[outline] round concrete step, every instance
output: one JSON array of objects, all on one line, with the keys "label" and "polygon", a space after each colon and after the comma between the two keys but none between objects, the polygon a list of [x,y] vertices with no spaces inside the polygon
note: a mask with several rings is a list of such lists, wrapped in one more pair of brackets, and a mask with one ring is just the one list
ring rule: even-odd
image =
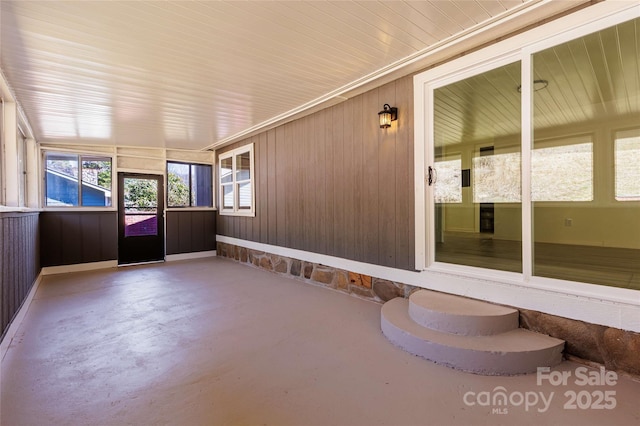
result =
[{"label": "round concrete step", "polygon": [[441,332],[464,335],[494,335],[519,328],[519,314],[516,309],[505,307],[484,302],[443,293],[426,290],[421,290],[412,294],[409,299],[409,315],[414,321],[422,326]]},{"label": "round concrete step", "polygon": [[538,367],[551,367],[561,363],[564,341],[523,329],[515,329],[504,333],[486,336],[466,336],[458,334],[445,333],[421,326],[412,320],[408,313],[409,301],[402,298],[396,298],[385,303],[382,308],[381,317],[381,327],[384,334],[392,343],[411,353],[443,365],[478,374],[491,375],[514,375],[535,372]]}]

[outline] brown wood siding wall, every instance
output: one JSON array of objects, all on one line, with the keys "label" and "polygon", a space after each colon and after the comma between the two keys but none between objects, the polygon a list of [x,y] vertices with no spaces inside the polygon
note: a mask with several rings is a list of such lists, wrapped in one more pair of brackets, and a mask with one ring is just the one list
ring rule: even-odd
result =
[{"label": "brown wood siding wall", "polygon": [[166,223],[166,255],[215,250],[216,246],[216,211],[168,211]]},{"label": "brown wood siding wall", "polygon": [[118,256],[118,217],[116,211],[98,212],[77,212],[42,212],[40,218],[41,248],[41,265],[45,267],[95,262],[117,260]]},{"label": "brown wood siding wall", "polygon": [[31,289],[40,271],[39,250],[39,213],[0,213],[0,319],[1,323],[0,336],[4,336],[5,331]]},{"label": "brown wood siding wall", "polygon": [[[414,269],[413,92],[413,78],[409,76],[350,99],[342,103],[221,149],[219,153],[254,142],[256,206],[256,218],[226,216],[220,215],[217,222],[217,234],[258,242],[297,249],[380,265],[410,270]],[[385,103],[399,107],[398,121],[389,129],[379,129],[377,114]]]}]

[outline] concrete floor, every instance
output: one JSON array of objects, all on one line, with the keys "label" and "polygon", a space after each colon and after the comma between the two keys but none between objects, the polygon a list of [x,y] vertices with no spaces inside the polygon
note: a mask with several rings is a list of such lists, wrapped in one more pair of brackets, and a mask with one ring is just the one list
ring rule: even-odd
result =
[{"label": "concrete floor", "polygon": [[[484,377],[456,371],[413,356],[391,345],[380,332],[380,305],[218,258],[205,259],[45,277],[2,363],[0,419],[1,425],[218,425],[476,425],[480,424],[541,425],[640,425],[640,383],[620,376],[614,385],[603,383],[592,369],[592,383],[580,387],[584,373],[582,365],[564,361],[551,375],[570,374],[564,384],[537,383],[537,374],[512,377]],[[508,398],[505,405],[491,399],[502,392]],[[597,405],[615,407],[611,409],[596,409]]]}]

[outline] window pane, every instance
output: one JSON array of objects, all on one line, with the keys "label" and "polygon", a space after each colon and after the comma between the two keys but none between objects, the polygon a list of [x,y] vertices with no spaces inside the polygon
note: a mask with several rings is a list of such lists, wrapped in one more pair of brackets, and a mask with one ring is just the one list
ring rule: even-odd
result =
[{"label": "window pane", "polygon": [[435,166],[437,175],[436,181],[434,187],[434,195],[436,203],[462,203],[461,168],[461,160],[459,158],[454,160],[447,160],[437,161]]},{"label": "window pane", "polygon": [[111,206],[111,182],[112,178],[111,165],[111,159],[102,157],[94,157],[82,156],[82,206]]},{"label": "window pane", "polygon": [[[520,81],[520,63],[516,62],[439,88],[434,91],[434,155],[437,174],[434,204],[435,238],[435,261],[517,272],[522,272],[520,160],[521,97],[518,88]],[[465,170],[465,184],[463,187],[461,170]],[[450,161],[458,156],[460,160]]]},{"label": "window pane", "polygon": [[69,154],[47,153],[45,158],[46,180],[46,187],[45,202],[46,206],[77,206],[79,201],[78,196],[79,191],[78,182],[78,155]]},{"label": "window pane", "polygon": [[616,136],[615,145],[615,199],[618,201],[640,201],[640,129],[623,132],[617,132]]},{"label": "window pane", "polygon": [[239,202],[239,209],[251,209],[252,203],[251,184],[252,183],[248,182],[238,184]]},{"label": "window pane", "polygon": [[532,153],[532,201],[593,201],[593,143],[582,143],[580,144],[570,144],[534,149]]},{"label": "window pane", "polygon": [[250,164],[250,152],[245,152],[236,156],[236,181],[247,180],[251,179]]},{"label": "window pane", "polygon": [[233,209],[234,207],[234,194],[233,185],[224,185],[222,186],[223,190],[223,208],[226,209]]},{"label": "window pane", "polygon": [[186,164],[167,162],[167,193],[168,207],[189,207],[189,165]]},{"label": "window pane", "polygon": [[231,157],[221,159],[220,164],[220,179],[221,183],[229,183],[233,182],[233,158]]},{"label": "window pane", "polygon": [[192,180],[191,195],[191,206],[208,207],[212,206],[213,201],[212,180],[212,167],[208,165],[191,165],[191,176]]},{"label": "window pane", "polygon": [[[634,19],[533,54],[533,78],[548,83],[538,85],[540,89],[533,92],[533,132],[532,173],[533,231],[534,246],[533,273],[537,276],[611,286],[640,289],[640,206],[632,200],[640,195],[639,176],[640,152],[639,134],[616,132],[616,126],[636,125],[640,112],[640,90],[636,84],[640,70],[638,52],[640,19]],[[592,136],[577,141],[575,136],[587,130]]]}]

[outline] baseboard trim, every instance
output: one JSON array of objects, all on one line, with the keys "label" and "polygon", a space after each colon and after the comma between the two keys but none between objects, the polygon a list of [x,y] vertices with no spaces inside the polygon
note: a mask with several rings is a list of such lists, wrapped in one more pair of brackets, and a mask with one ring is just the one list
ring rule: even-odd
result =
[{"label": "baseboard trim", "polygon": [[108,260],[110,261],[93,262],[77,264],[43,267],[41,273],[44,276],[49,275],[66,273],[87,271],[101,269],[112,268],[116,268],[118,264],[117,260]]},{"label": "baseboard trim", "polygon": [[9,348],[14,337],[26,314],[37,291],[42,280],[43,275],[41,271],[34,282],[29,292],[8,327],[4,336],[0,342],[0,361],[3,360]]},{"label": "baseboard trim", "polygon": [[168,262],[195,259],[211,257],[215,257],[217,254],[216,250],[212,250],[210,251],[204,251],[178,254],[166,255],[165,260]]}]

